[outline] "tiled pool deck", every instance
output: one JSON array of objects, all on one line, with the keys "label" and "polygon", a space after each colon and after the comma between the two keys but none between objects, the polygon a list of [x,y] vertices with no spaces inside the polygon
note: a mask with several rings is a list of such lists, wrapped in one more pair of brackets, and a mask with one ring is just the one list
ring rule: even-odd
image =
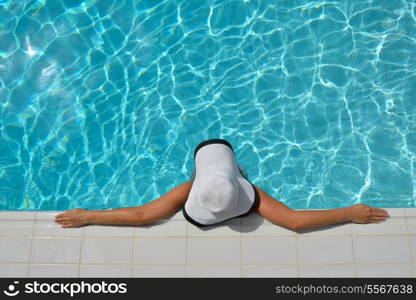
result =
[{"label": "tiled pool deck", "polygon": [[53,219],[57,212],[0,212],[0,277],[221,277],[416,277],[416,209],[387,209],[392,217],[384,223],[364,225],[356,224],[345,224],[297,233],[271,224],[255,214],[206,230],[202,230],[186,222],[180,213],[153,226],[120,227],[116,226],[90,226],[74,229],[63,229],[54,223]]}]

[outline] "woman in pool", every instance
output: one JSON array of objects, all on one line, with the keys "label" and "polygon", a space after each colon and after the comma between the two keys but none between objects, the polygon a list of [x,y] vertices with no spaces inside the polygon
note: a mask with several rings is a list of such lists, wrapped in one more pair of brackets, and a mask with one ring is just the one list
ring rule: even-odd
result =
[{"label": "woman in pool", "polygon": [[139,207],[132,207],[107,210],[87,210],[79,208],[67,211],[56,216],[55,221],[66,228],[83,226],[89,224],[138,225],[150,224],[174,214],[181,208],[185,218],[195,226],[202,227],[220,223],[226,220],[247,215],[252,212],[256,212],[274,224],[294,230],[300,230],[344,222],[365,223],[379,223],[389,217],[387,211],[361,204],[354,205],[349,207],[326,210],[293,210],[269,195],[264,191],[250,182],[245,174],[238,165],[231,144],[221,139],[211,139],[200,143],[194,151],[195,171],[192,180],[179,185],[158,199]]}]

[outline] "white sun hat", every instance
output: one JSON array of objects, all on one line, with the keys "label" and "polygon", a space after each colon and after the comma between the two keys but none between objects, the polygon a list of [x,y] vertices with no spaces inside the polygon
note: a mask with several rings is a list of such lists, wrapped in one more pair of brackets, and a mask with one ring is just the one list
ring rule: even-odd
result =
[{"label": "white sun hat", "polygon": [[194,153],[195,169],[195,178],[187,200],[183,209],[184,217],[193,224],[200,227],[215,224],[229,219],[246,215],[255,210],[259,203],[259,196],[257,191],[247,178],[241,171],[237,163],[233,149],[230,143],[222,139],[210,139],[199,144],[196,148]]}]

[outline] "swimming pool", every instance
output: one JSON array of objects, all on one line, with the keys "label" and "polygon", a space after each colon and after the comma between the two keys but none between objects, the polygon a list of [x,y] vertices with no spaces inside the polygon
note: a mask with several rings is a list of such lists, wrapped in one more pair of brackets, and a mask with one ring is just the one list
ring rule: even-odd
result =
[{"label": "swimming pool", "polygon": [[0,8],[0,210],[60,210],[77,207],[96,209],[141,205],[158,197],[191,176],[193,169],[193,148],[206,138],[225,138],[233,144],[238,160],[253,182],[292,208],[335,208],[360,202],[381,207],[416,207],[416,54],[416,6],[414,1],[206,1],[57,1],[3,1]]}]

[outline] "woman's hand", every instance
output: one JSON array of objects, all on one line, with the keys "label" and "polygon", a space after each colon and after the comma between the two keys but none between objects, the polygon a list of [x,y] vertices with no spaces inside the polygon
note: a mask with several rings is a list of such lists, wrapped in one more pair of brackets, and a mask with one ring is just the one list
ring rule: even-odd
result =
[{"label": "woman's hand", "polygon": [[55,222],[61,225],[65,228],[80,227],[85,225],[88,224],[87,215],[88,215],[88,211],[84,209],[78,208],[70,210],[69,210],[56,216],[55,218]]},{"label": "woman's hand", "polygon": [[372,207],[362,204],[359,204],[349,207],[349,215],[348,217],[351,222],[358,223],[378,223],[385,220],[385,219],[389,217],[389,216],[386,210]]}]

